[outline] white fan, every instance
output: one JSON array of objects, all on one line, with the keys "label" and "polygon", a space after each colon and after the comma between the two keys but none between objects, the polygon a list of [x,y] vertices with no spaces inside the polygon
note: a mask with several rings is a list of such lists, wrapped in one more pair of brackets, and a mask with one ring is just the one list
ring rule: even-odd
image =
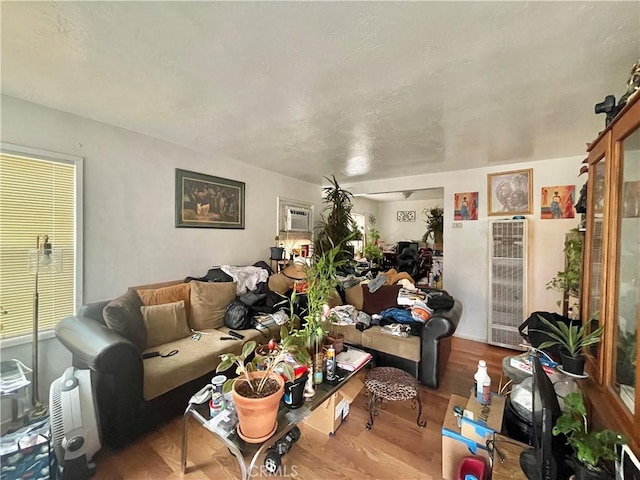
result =
[{"label": "white fan", "polygon": [[50,390],[50,397],[51,425],[54,451],[62,474],[62,479],[79,479],[88,478],[94,473],[95,465],[92,461],[94,455],[101,447],[101,442],[95,403],[93,397],[93,391],[90,370],[82,370],[70,367],[65,370],[63,375],[52,383]]}]

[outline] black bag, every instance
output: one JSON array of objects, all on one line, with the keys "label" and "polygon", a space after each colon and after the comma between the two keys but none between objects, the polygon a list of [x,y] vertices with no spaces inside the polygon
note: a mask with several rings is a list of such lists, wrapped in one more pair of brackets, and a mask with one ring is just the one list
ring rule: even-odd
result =
[{"label": "black bag", "polygon": [[238,300],[233,300],[228,306],[224,318],[224,325],[229,328],[235,330],[245,330],[253,327],[253,313],[249,306]]},{"label": "black bag", "polygon": [[[530,317],[525,320],[518,328],[522,337],[537,349],[543,342],[555,340],[544,331],[548,331],[548,327],[540,320],[539,315],[553,324],[564,323],[568,326],[572,325],[572,320],[556,313],[538,311],[532,313]],[[544,351],[555,359],[560,359],[560,345],[555,345],[550,347],[545,348]],[[523,331],[527,329],[526,333]]]}]

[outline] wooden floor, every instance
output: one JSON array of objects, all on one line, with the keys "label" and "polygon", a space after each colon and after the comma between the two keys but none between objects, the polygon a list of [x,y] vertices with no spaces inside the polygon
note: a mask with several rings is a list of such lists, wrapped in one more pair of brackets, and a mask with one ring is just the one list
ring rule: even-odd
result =
[{"label": "wooden floor", "polygon": [[[485,359],[492,379],[492,391],[496,390],[501,377],[501,360],[514,351],[453,337],[453,347],[442,385],[437,392],[421,387],[423,417],[428,423],[424,429],[416,425],[416,411],[412,410],[409,402],[391,402],[376,418],[372,431],[364,429],[369,416],[363,392],[352,403],[347,419],[332,438],[301,424],[302,437],[283,459],[282,478],[315,479],[437,479],[441,479],[441,427],[449,397],[453,393],[468,397],[479,358]],[[181,418],[177,418],[124,449],[116,451],[101,450],[96,456],[97,470],[94,479],[231,479],[240,478],[240,470],[236,460],[222,443],[194,421],[190,424],[187,473],[182,475],[180,471],[181,439]],[[262,478],[257,469],[253,478]]]}]

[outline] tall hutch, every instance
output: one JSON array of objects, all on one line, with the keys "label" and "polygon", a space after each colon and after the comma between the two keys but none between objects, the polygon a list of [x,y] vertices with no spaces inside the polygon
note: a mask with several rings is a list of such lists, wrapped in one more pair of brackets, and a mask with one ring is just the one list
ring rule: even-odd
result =
[{"label": "tall hutch", "polygon": [[635,96],[588,148],[587,219],[585,240],[581,314],[583,322],[605,326],[602,341],[592,350],[593,358],[588,360],[589,378],[584,386],[592,407],[596,423],[618,430],[626,435],[634,452],[640,456],[640,394],[636,388],[640,380],[640,365],[636,365],[638,346],[638,329],[640,322],[640,91]]}]

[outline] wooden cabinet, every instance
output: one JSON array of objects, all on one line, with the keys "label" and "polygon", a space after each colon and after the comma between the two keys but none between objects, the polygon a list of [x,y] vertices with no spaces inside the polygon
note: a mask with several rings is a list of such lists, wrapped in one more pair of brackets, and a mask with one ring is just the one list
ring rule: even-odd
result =
[{"label": "wooden cabinet", "polygon": [[598,423],[619,430],[629,437],[636,455],[640,454],[640,413],[635,405],[640,405],[640,395],[636,389],[640,376],[640,369],[636,365],[636,353],[639,347],[637,331],[640,323],[640,93],[634,98],[589,148],[589,175],[587,189],[587,221],[584,252],[584,269],[581,312],[582,322],[590,322],[594,325],[606,325],[601,343],[591,351],[593,357],[588,362],[590,377],[585,386]]}]

